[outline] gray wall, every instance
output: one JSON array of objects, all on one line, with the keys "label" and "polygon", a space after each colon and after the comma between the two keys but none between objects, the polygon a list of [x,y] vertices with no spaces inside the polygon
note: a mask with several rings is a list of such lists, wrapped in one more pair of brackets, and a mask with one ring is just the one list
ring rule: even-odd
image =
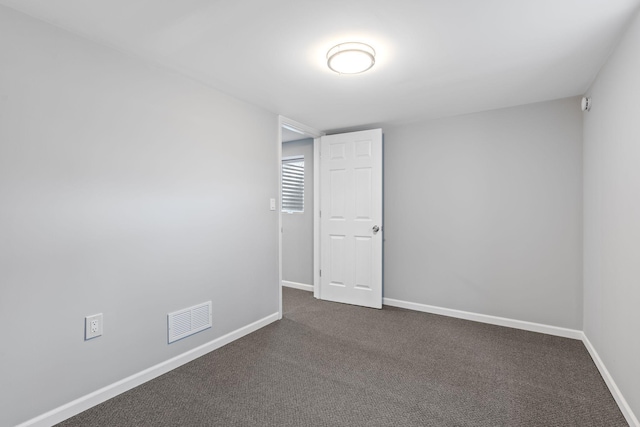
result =
[{"label": "gray wall", "polygon": [[[0,426],[15,425],[278,311],[277,212],[269,211],[269,198],[278,196],[277,117],[175,74],[69,34],[0,6],[0,253],[0,324],[4,325],[0,350]],[[168,346],[166,313],[208,300],[213,300],[213,328]],[[104,312],[104,337],[83,342],[84,316]]]},{"label": "gray wall", "polygon": [[313,285],[313,160],[313,138],[295,141],[284,142],[282,148],[282,157],[304,155],[305,165],[304,199],[305,207],[303,213],[282,213],[283,234],[282,239],[282,268],[283,280],[309,285]]},{"label": "gray wall", "polygon": [[636,17],[630,28],[588,92],[594,102],[591,111],[585,114],[584,129],[584,330],[636,416],[640,416],[640,311],[638,307],[640,296],[640,79],[640,18]]},{"label": "gray wall", "polygon": [[577,98],[562,100],[394,127],[385,126],[385,250],[384,297],[568,328],[582,329],[582,115]]}]

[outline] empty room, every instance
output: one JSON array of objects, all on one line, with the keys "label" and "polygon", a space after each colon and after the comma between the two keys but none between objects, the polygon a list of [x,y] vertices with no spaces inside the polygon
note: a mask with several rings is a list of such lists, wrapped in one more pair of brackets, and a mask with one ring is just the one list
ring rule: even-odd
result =
[{"label": "empty room", "polygon": [[405,0],[389,1],[235,0],[0,0],[0,320],[4,330],[0,351],[0,426],[640,426],[640,76],[640,0]]}]

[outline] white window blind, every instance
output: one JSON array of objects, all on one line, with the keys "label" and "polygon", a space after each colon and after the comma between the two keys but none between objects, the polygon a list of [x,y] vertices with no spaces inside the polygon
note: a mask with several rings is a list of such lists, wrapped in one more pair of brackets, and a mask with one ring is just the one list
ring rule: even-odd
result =
[{"label": "white window blind", "polygon": [[286,159],[282,161],[282,212],[304,212],[304,159],[299,157],[295,158]]}]

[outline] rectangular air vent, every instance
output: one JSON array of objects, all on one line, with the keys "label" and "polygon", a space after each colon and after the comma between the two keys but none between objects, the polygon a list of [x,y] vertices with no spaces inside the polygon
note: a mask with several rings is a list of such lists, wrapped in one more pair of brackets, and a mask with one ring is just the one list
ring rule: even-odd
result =
[{"label": "rectangular air vent", "polygon": [[168,314],[168,344],[209,328],[212,326],[212,301],[200,304],[188,308],[173,312]]}]

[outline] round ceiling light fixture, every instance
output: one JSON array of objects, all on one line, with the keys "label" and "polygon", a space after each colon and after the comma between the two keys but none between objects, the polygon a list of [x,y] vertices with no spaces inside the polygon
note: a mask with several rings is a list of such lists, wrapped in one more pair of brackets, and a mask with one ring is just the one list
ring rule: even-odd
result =
[{"label": "round ceiling light fixture", "polygon": [[327,64],[330,69],[340,74],[357,74],[369,70],[375,63],[375,50],[370,46],[366,44],[357,42],[348,42],[339,44],[330,49],[327,54]]}]

